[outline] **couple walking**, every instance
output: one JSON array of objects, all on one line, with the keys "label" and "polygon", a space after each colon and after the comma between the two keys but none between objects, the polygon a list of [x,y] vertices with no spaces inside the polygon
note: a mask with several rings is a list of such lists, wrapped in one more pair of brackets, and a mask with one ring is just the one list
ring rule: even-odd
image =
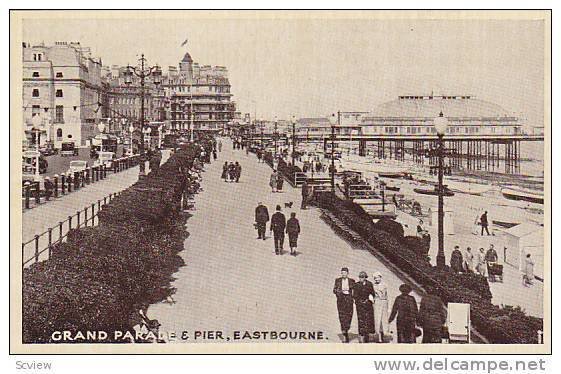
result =
[{"label": "couple walking", "polygon": [[239,181],[241,174],[242,169],[240,164],[236,161],[235,163],[231,162],[230,163],[226,162],[224,163],[221,178],[225,180],[223,181],[230,182],[239,182]]},{"label": "couple walking", "polygon": [[[281,210],[281,205],[276,205],[276,212],[271,216],[270,230],[273,234],[276,255],[282,255],[283,251],[285,232],[288,236],[289,240],[290,254],[295,256],[297,254],[296,250],[298,237],[300,233],[300,228],[299,221],[296,217],[296,213],[292,212],[289,220],[287,221]],[[266,239],[265,233],[266,229],[266,224],[269,220],[269,215],[267,207],[262,204],[260,201],[255,211],[255,220],[258,233],[258,239]]]},{"label": "couple walking", "polygon": [[373,277],[373,283],[367,280],[368,276],[366,272],[362,271],[359,274],[359,281],[357,282],[353,279],[348,277],[349,270],[346,266],[341,269],[341,276],[335,280],[333,292],[336,296],[340,323],[345,344],[349,342],[349,337],[348,333],[352,321],[353,311],[353,303],[356,307],[358,322],[358,330],[360,342],[366,343],[370,341],[370,335],[375,334],[378,336],[380,342],[384,342],[384,337],[389,335],[388,330],[388,303],[387,286],[383,283],[381,274],[377,271]]},{"label": "couple walking", "polygon": [[282,192],[282,191],[284,180],[282,176],[277,170],[273,170],[273,172],[270,177],[270,182],[269,184],[272,189],[272,192]]}]

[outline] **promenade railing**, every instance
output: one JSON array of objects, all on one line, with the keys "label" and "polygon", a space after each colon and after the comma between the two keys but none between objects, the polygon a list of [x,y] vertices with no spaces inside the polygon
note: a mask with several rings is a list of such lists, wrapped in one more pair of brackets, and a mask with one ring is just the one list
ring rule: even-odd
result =
[{"label": "promenade railing", "polygon": [[65,241],[69,232],[80,227],[95,226],[99,223],[98,215],[99,211],[122,192],[115,192],[80,210],[63,221],[61,221],[56,225],[49,228],[45,231],[39,234],[34,235],[32,239],[22,243],[22,267],[44,260],[50,259],[54,247],[59,244]]},{"label": "promenade railing", "polygon": [[23,183],[22,190],[22,206],[24,210],[33,208],[41,204],[81,189],[91,184],[106,179],[109,172],[116,173],[121,172],[129,169],[139,164],[139,155],[133,155],[113,160],[111,162],[111,168],[104,164],[88,167],[84,170],[71,173],[64,173],[60,175],[55,175],[52,179],[52,186],[45,188],[44,182],[42,188],[40,182],[33,182],[27,181]]}]

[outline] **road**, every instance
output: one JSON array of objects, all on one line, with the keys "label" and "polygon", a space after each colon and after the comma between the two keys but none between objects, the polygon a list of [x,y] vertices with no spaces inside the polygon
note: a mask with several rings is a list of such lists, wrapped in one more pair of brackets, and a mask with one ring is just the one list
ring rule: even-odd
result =
[{"label": "road", "polygon": [[[204,191],[196,196],[196,210],[186,224],[190,235],[181,254],[187,264],[174,275],[176,280],[171,285],[177,289],[172,302],[161,303],[151,306],[148,311],[148,317],[158,319],[162,325],[160,331],[180,333],[187,330],[191,335],[187,342],[217,342],[217,340],[194,339],[194,331],[222,331],[225,337],[233,337],[234,331],[321,331],[327,339],[322,342],[339,342],[341,338],[335,298],[332,292],[334,280],[343,266],[349,267],[351,276],[356,279],[360,270],[364,270],[371,276],[376,271],[380,271],[388,287],[390,306],[399,293],[398,288],[402,281],[367,251],[356,249],[335,234],[331,228],[320,219],[320,211],[315,208],[299,210],[300,190],[291,188],[286,182],[284,193],[272,193],[268,185],[271,170],[266,164],[258,163],[254,155],[246,155],[245,150],[232,150],[231,143],[223,139],[224,146],[218,160],[206,166],[202,184]],[[267,206],[271,215],[277,204],[281,204],[285,215],[296,212],[302,228],[298,249],[300,253],[297,257],[287,255],[275,256],[272,239],[258,240],[253,224],[255,207],[260,200]],[[239,183],[227,183],[220,179],[223,161],[239,161],[242,166],[242,176]],[[357,342],[357,319],[354,315],[351,328],[351,342]],[[294,202],[293,208],[284,208],[286,202]],[[389,328],[395,332],[395,325]]]},{"label": "road", "polygon": [[[94,161],[94,160],[90,158],[90,147],[86,148],[79,148],[79,154],[76,156],[69,156],[61,157],[60,154],[48,156],[46,158],[48,162],[48,171],[42,176],[47,176],[51,177],[55,175],[67,172],[69,168],[70,161],[77,160],[83,160],[88,161],[88,166],[92,166]],[[117,156],[120,157],[123,152],[123,146],[118,144],[117,152]]]}]

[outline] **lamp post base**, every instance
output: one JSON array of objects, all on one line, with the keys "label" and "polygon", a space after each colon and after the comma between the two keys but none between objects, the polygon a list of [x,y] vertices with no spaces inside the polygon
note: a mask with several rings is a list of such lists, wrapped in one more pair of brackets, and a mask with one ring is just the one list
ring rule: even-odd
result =
[{"label": "lamp post base", "polygon": [[437,268],[441,269],[445,267],[445,256],[443,255],[437,255],[436,260],[436,264]]}]

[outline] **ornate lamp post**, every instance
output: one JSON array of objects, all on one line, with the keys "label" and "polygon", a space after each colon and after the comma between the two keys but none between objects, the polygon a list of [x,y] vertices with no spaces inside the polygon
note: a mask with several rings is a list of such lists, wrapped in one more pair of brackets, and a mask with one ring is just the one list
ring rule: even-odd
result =
[{"label": "ornate lamp post", "polygon": [[274,131],[273,135],[274,143],[274,154],[275,160],[277,157],[277,140],[278,134],[277,129],[278,123],[276,115],[274,118]]},{"label": "ornate lamp post", "polygon": [[35,135],[35,146],[36,150],[35,167],[34,173],[35,175],[36,181],[39,181],[40,175],[40,154],[39,150],[40,146],[40,135],[41,131],[40,128],[43,124],[43,120],[39,113],[32,117],[32,126],[33,126],[32,130]]},{"label": "ornate lamp post", "polygon": [[335,129],[335,125],[339,125],[340,119],[340,113],[338,110],[337,115],[333,114],[329,117],[329,119],[331,126],[331,165],[330,169],[331,187],[332,192],[336,191],[335,190],[335,174],[334,151]]},{"label": "ornate lamp post", "polygon": [[295,135],[296,117],[294,116],[292,116],[292,164],[294,167],[295,163],[295,142],[296,140]]},{"label": "ornate lamp post", "polygon": [[135,67],[128,65],[124,73],[125,80],[125,84],[128,85],[132,84],[132,80],[133,74],[140,78],[141,94],[140,126],[140,130],[141,137],[139,147],[139,152],[143,161],[140,162],[139,171],[139,176],[145,175],[145,171],[144,154],[145,156],[144,143],[145,108],[145,79],[151,75],[153,78],[153,82],[157,87],[161,82],[162,72],[160,67],[157,65],[150,67],[145,67],[146,60],[143,53],[139,60],[140,66]]},{"label": "ornate lamp post", "polygon": [[448,125],[448,121],[444,116],[442,110],[433,121],[438,137],[437,147],[438,167],[438,251],[436,260],[438,268],[442,268],[445,266],[444,243],[444,197],[443,178],[444,144],[443,139]]},{"label": "ornate lamp post", "polygon": [[132,156],[134,152],[133,151],[133,134],[135,129],[133,125],[132,124],[129,126],[130,138],[130,155]]}]

